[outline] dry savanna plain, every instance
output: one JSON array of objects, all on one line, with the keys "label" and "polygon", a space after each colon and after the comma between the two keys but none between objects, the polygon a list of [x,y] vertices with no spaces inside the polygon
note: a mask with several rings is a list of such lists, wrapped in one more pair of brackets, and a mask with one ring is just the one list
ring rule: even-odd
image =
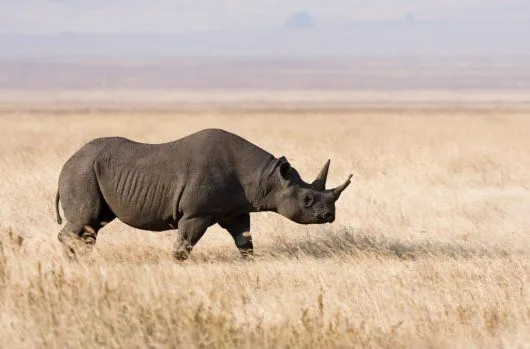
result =
[{"label": "dry savanna plain", "polygon": [[[0,103],[0,348],[350,348],[530,348],[530,120],[526,94],[513,95],[441,93],[432,96],[412,91],[407,94],[289,93],[224,94],[220,92],[107,94],[103,92],[32,94],[3,93]],[[170,256],[175,233],[138,231],[116,220],[100,231],[93,253],[75,263],[64,257],[56,236],[61,227],[55,222],[54,203],[58,174],[67,158],[88,140],[101,136],[119,135],[146,142],[165,142],[211,126],[233,131],[278,156],[285,155],[306,181],[311,181],[327,158],[332,158],[328,185],[339,185],[350,172],[354,179],[337,204],[337,219],[333,224],[300,226],[274,213],[252,214],[252,231],[256,255],[253,261],[242,260],[229,235],[217,226],[211,227],[185,263],[174,262]]]}]

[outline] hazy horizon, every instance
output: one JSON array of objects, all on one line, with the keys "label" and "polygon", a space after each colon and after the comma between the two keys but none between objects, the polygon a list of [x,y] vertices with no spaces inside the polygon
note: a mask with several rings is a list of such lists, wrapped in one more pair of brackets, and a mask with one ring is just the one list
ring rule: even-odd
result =
[{"label": "hazy horizon", "polygon": [[0,2],[0,88],[96,88],[103,85],[124,88],[276,88],[284,89],[419,88],[527,89],[530,85],[528,64],[530,53],[530,4],[490,0],[455,1],[381,0],[371,2],[338,0],[326,3],[314,0],[272,1],[235,1],[221,3],[210,0],[194,3],[180,1],[158,0],[148,3],[138,0],[18,0]]}]

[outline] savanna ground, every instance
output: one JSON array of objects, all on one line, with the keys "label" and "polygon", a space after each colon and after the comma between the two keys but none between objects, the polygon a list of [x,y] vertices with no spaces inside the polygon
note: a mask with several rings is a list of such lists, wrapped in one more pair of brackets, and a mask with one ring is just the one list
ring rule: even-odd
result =
[{"label": "savanna ground", "polygon": [[[443,103],[434,108],[400,105],[385,109],[311,104],[308,108],[294,109],[282,104],[239,109],[211,103],[196,101],[191,107],[156,110],[137,106],[132,110],[123,110],[114,104],[94,109],[77,95],[73,100],[36,97],[37,104],[21,99],[14,103],[3,102],[0,109],[0,348],[38,348],[249,347],[257,348],[402,347],[530,347],[530,175],[530,121],[526,107],[506,109],[443,107]],[[355,177],[337,205],[337,220],[331,225],[300,226],[272,213],[258,213],[251,216],[256,260],[243,262],[227,232],[212,226],[186,262],[178,264],[170,258],[174,234],[137,231],[116,220],[100,231],[94,252],[79,263],[69,262],[63,255],[57,237],[53,204],[60,167],[75,150],[95,136],[120,135],[147,142],[169,141],[206,127],[221,127],[239,134],[278,156],[285,155],[307,181],[311,181],[327,158],[332,159],[328,185],[340,184],[349,172]],[[372,105],[387,100],[384,96],[374,97]],[[345,95],[334,103],[352,99]],[[516,105],[508,99],[504,106]]]}]

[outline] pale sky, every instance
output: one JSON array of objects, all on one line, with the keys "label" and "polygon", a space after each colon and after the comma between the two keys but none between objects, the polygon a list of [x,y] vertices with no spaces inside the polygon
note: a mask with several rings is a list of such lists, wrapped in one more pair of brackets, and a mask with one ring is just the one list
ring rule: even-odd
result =
[{"label": "pale sky", "polygon": [[403,21],[409,12],[418,21],[450,22],[454,21],[475,22],[530,22],[530,0],[260,0],[197,0],[193,1],[171,0],[0,0],[0,33],[22,33],[33,34],[71,32],[92,33],[177,33],[202,31],[280,27],[289,16],[298,11],[304,11],[310,14],[320,26],[338,26],[353,22]]}]

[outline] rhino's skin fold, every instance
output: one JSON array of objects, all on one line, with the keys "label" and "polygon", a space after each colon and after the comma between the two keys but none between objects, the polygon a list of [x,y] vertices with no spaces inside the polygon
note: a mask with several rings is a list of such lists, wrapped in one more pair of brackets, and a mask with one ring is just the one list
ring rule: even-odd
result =
[{"label": "rhino's skin fold", "polygon": [[329,159],[325,164],[316,179],[310,184],[303,181],[298,173],[283,156],[278,158],[235,134],[219,129],[206,129],[172,142],[160,144],[146,144],[119,137],[97,138],[86,144],[67,161],[60,174],[56,204],[57,222],[61,224],[59,209],[60,202],[67,222],[58,237],[72,258],[80,246],[83,251],[95,243],[98,231],[105,225],[116,218],[133,227],[152,231],[179,230],[173,256],[179,260],[186,259],[194,246],[209,226],[217,223],[230,233],[244,257],[250,255],[253,249],[250,231],[250,212],[274,211],[300,224],[313,224],[332,223],[335,218],[335,202],[350,183],[351,174],[344,184],[334,189],[326,190],[325,186],[329,167]]}]

